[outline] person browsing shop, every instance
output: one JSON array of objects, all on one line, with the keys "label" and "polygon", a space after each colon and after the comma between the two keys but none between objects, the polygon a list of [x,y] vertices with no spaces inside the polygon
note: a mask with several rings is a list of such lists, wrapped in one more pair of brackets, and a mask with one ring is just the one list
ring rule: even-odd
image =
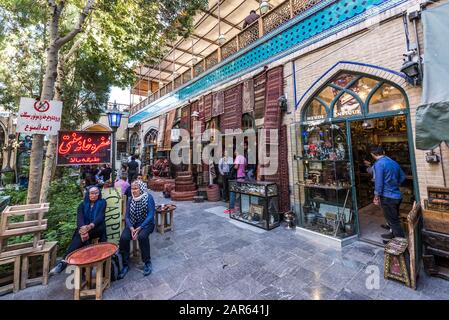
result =
[{"label": "person browsing shop", "polygon": [[[245,178],[245,174],[246,166],[247,162],[244,156],[240,154],[236,150],[235,155],[235,159],[233,168],[236,172],[236,178],[239,179],[243,179]],[[230,198],[229,209],[228,209],[223,212],[227,213],[233,213],[235,210],[235,204],[236,196],[235,192],[230,192]]]},{"label": "person browsing shop", "polygon": [[[372,146],[370,151],[372,156],[376,161],[373,165],[375,192],[373,203],[382,207],[387,223],[392,228],[392,233],[382,235],[382,238],[387,239],[391,239],[395,237],[405,237],[405,235],[400,222],[399,210],[402,200],[402,196],[399,186],[405,181],[406,177],[399,164],[384,154],[383,148],[380,146]],[[389,241],[385,240],[382,242],[386,243]]]},{"label": "person browsing shop", "polygon": [[220,158],[218,168],[223,180],[223,197],[224,201],[228,201],[229,197],[229,193],[228,182],[230,176],[230,172],[233,164],[233,158],[228,156],[228,152],[225,150],[222,158]]}]

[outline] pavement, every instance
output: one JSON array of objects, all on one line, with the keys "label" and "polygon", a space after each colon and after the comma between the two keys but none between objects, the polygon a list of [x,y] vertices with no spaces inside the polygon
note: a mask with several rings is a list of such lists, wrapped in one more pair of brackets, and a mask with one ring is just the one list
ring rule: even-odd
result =
[{"label": "pavement", "polygon": [[[161,235],[155,231],[151,236],[151,250],[153,273],[147,277],[143,277],[143,266],[139,257],[133,258],[130,271],[124,279],[112,282],[111,287],[104,292],[103,299],[134,300],[204,300],[243,300],[250,299],[273,300],[335,300],[403,300],[449,299],[449,282],[439,278],[430,277],[421,271],[416,292],[393,280],[385,280],[383,276],[383,248],[358,241],[339,250],[300,235],[294,230],[288,230],[281,226],[270,231],[266,231],[231,219],[224,213],[225,203],[221,202],[194,203],[190,202],[177,202],[174,220],[174,230]],[[74,282],[71,273],[63,273],[51,277],[47,286],[37,285],[18,292],[1,296],[0,300],[21,300],[28,299],[73,300],[73,290],[67,288]],[[157,204],[173,202],[162,197],[161,193],[153,193]]]}]

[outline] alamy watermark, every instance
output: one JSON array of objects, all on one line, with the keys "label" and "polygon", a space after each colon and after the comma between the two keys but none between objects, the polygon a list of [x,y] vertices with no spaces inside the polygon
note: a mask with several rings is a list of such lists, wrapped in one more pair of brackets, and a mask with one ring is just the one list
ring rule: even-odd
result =
[{"label": "alamy watermark", "polygon": [[180,141],[173,146],[170,153],[170,160],[173,165],[188,164],[192,164],[196,165],[205,164],[219,164],[220,159],[225,156],[230,157],[241,155],[245,157],[247,164],[258,164],[260,170],[259,175],[272,175],[277,173],[278,169],[279,133],[279,129],[260,129],[256,132],[253,128],[243,131],[240,129],[228,129],[221,133],[218,129],[208,129],[201,133],[201,122],[196,121],[193,123],[192,136],[188,130],[183,129],[179,129],[179,133]]}]

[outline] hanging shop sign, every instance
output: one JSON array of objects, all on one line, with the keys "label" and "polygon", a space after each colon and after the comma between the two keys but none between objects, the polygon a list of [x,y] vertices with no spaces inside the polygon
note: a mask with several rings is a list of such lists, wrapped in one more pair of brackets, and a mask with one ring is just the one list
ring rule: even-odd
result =
[{"label": "hanging shop sign", "polygon": [[29,98],[21,97],[19,111],[17,126],[17,132],[22,133],[33,134],[56,135],[60,129],[61,121],[62,105],[62,101],[53,101],[43,100],[41,101]]},{"label": "hanging shop sign", "polygon": [[87,165],[109,163],[111,162],[111,140],[110,133],[100,132],[72,131],[60,131],[59,133],[58,140],[57,165]]}]

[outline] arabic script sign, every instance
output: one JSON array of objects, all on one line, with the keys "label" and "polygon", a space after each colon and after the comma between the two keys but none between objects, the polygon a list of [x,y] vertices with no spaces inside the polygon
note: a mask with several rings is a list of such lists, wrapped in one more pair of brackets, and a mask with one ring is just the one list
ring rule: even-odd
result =
[{"label": "arabic script sign", "polygon": [[21,97],[20,102],[19,113],[17,125],[17,132],[29,134],[35,134],[56,135],[59,131],[61,122],[62,102],[60,101],[49,101],[45,100],[41,101],[37,101],[34,99]]},{"label": "arabic script sign", "polygon": [[58,142],[57,165],[85,165],[107,163],[111,163],[111,144],[110,133],[101,132],[71,131],[59,131]]}]

